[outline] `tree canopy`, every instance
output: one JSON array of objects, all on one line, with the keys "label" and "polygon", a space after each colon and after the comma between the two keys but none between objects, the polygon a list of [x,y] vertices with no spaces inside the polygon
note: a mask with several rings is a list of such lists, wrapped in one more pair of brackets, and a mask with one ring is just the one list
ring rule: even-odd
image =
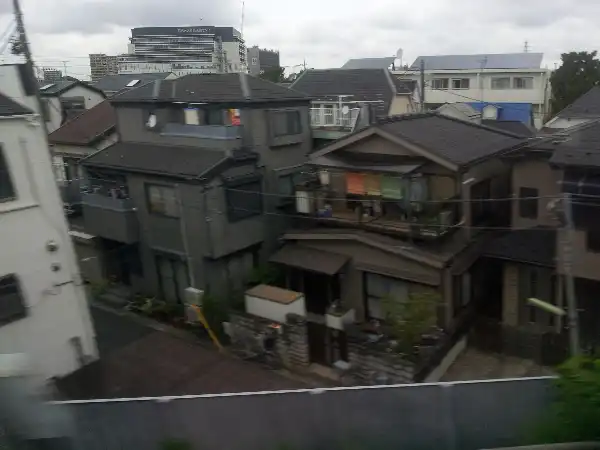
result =
[{"label": "tree canopy", "polygon": [[274,67],[276,68],[269,69],[262,72],[259,76],[260,78],[276,83],[284,82],[286,79],[284,72],[284,67]]},{"label": "tree canopy", "polygon": [[600,60],[596,59],[597,51],[589,52],[577,52],[563,53],[561,56],[562,65],[552,73],[551,77],[552,95],[551,107],[553,115],[559,112],[578,98],[594,86],[600,82]]}]

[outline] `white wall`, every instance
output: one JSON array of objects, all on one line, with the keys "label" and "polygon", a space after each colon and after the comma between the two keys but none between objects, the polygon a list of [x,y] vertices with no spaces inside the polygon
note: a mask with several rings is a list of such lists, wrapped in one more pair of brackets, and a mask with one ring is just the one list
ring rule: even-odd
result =
[{"label": "white wall", "polygon": [[[93,358],[97,357],[94,332],[91,322],[86,296],[68,231],[61,201],[52,170],[50,156],[39,121],[13,118],[0,120],[0,139],[17,194],[17,200],[0,203],[0,246],[2,253],[0,260],[0,276],[16,274],[20,280],[23,297],[28,308],[28,316],[0,327],[0,353],[27,353],[40,380],[67,374],[79,367],[77,356],[70,338],[80,338],[84,354]],[[50,240],[58,244],[58,249],[52,253],[46,246]],[[52,264],[60,265],[58,270],[53,270]]]},{"label": "white wall", "polygon": [[[531,69],[527,70],[486,70],[482,71],[466,70],[442,71],[425,71],[425,104],[437,104],[463,102],[475,102],[479,101],[492,102],[527,103],[538,105],[536,122],[542,123],[543,115],[548,109],[550,94],[550,71],[545,69]],[[513,77],[533,77],[533,89],[512,89],[512,81]],[[493,77],[511,77],[511,88],[502,90],[492,89],[492,81]],[[449,90],[444,90],[431,89],[432,81],[436,78],[449,78]],[[452,90],[451,79],[469,78],[469,89],[462,89]],[[410,79],[421,80],[418,71],[396,71],[394,73]]]},{"label": "white wall", "polygon": [[14,65],[0,65],[0,91],[5,95],[34,111],[38,111],[38,106],[35,97],[27,97],[22,87],[18,74],[18,66],[13,64]]}]

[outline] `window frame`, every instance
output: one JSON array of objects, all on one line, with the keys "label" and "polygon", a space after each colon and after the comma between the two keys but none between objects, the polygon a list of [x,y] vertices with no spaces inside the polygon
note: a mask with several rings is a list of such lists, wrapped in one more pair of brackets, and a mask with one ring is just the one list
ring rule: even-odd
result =
[{"label": "window frame", "polygon": [[[177,196],[176,187],[171,185],[158,183],[145,183],[146,204],[148,212],[150,215],[166,217],[174,219],[179,219],[181,216],[181,208],[177,201]],[[174,198],[176,214],[172,214],[166,211],[157,211],[153,209],[153,204],[151,200],[151,189],[154,188],[169,189],[173,191],[173,198]]]},{"label": "window frame", "polygon": [[[448,78],[432,78],[431,83],[431,89],[436,90],[448,90],[450,85],[450,79]],[[441,81],[442,87],[436,87],[436,83],[437,85],[439,81],[440,83]],[[443,84],[444,85],[446,86],[444,88]]]},{"label": "window frame", "polygon": [[536,188],[521,186],[519,188],[518,205],[519,213],[519,217],[523,218],[532,219],[538,219],[539,213],[539,198],[532,198],[528,199],[528,197],[539,197],[539,190]]},{"label": "window frame", "polygon": [[[375,299],[381,302],[386,296],[380,297],[369,293],[369,284],[368,282],[369,276],[373,276],[380,277],[387,280],[392,280],[392,282],[398,282],[403,284],[404,286],[406,296],[404,300],[408,302],[410,293],[410,281],[381,274],[374,272],[363,271],[362,281],[363,283],[363,300],[364,316],[367,321],[376,320],[380,322],[385,322],[385,317],[381,318],[373,317],[371,309],[369,304],[371,299]],[[385,311],[380,307],[382,315],[385,315]]]},{"label": "window frame", "polygon": [[[496,77],[491,77],[490,84],[491,90],[504,90],[511,89],[512,83],[511,77],[502,76],[498,76]],[[494,86],[495,82],[499,82],[499,80],[508,80],[506,87],[502,87]]]},{"label": "window frame", "polygon": [[[451,81],[452,90],[466,90],[470,89],[470,78],[453,78]],[[455,82],[459,82],[461,86],[457,87],[455,86]],[[462,85],[466,80],[466,87],[463,87]]]},{"label": "window frame", "polygon": [[[273,110],[270,112],[269,123],[271,134],[272,137],[276,139],[290,136],[294,136],[301,135],[303,131],[301,115],[299,109],[282,109],[280,110]],[[280,133],[276,130],[275,121],[276,117],[281,114],[286,114],[286,130],[284,133]],[[290,133],[290,122],[289,115],[293,114],[297,119],[297,130],[292,130]]]},{"label": "window frame", "polygon": [[[520,76],[518,77],[513,77],[512,82],[512,88],[518,90],[530,90],[534,89],[534,77],[526,76]],[[517,85],[517,81],[520,80],[531,80],[531,86],[529,87],[518,87]]]},{"label": "window frame", "polygon": [[[261,216],[264,214],[263,187],[263,178],[259,175],[252,175],[241,179],[225,181],[223,186],[227,211],[227,218],[230,223],[236,223],[252,217]],[[255,211],[251,209],[245,210],[239,208],[235,208],[231,203],[230,190],[247,190],[242,187],[253,184],[258,184],[259,188],[259,211]]]},{"label": "window frame", "polygon": [[6,274],[0,277],[0,304],[5,300],[3,291],[7,286],[3,284],[5,280],[10,279],[12,280],[10,287],[14,287],[14,292],[5,295],[17,295],[20,302],[20,308],[18,311],[4,315],[0,307],[0,327],[18,321],[28,316],[28,307],[25,300],[19,277],[14,273],[12,274]]},{"label": "window frame", "polygon": [[0,143],[0,187],[4,183],[6,190],[6,195],[1,193],[4,191],[4,188],[0,189],[0,204],[8,202],[17,200],[18,196],[15,182],[9,161],[6,153],[4,150],[4,145]]}]

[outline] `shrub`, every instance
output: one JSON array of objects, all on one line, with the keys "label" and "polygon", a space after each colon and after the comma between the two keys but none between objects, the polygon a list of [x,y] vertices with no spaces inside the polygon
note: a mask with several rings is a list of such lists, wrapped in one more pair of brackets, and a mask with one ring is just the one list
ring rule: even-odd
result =
[{"label": "shrub", "polygon": [[541,422],[534,429],[532,443],[548,443],[594,441],[600,441],[600,359],[588,355],[572,358],[557,369],[559,377],[555,383],[556,396],[552,406]]}]

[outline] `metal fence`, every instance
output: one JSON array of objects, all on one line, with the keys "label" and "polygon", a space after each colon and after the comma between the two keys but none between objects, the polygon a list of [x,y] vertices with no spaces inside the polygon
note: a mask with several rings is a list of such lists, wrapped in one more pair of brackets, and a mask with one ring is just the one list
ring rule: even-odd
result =
[{"label": "metal fence", "polygon": [[292,449],[429,449],[468,450],[517,445],[551,401],[551,377],[486,381],[293,391],[177,397],[61,402],[75,416],[77,448],[92,450],[134,449],[139,450],[159,450],[161,441],[169,438],[187,441],[196,449],[226,449],[263,450],[287,448]]}]

